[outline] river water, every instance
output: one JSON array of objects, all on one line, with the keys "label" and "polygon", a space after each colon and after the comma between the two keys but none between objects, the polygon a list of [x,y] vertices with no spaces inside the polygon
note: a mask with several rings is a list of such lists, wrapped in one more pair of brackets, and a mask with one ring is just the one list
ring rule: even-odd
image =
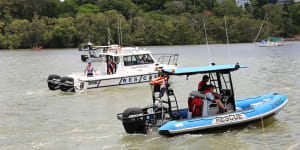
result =
[{"label": "river water", "polygon": [[[255,123],[236,129],[230,129],[222,132],[202,134],[187,134],[170,137],[161,136],[154,130],[145,135],[130,135],[126,133],[120,121],[116,119],[116,114],[122,112],[129,107],[142,107],[152,103],[149,85],[137,85],[126,87],[115,87],[91,90],[78,93],[62,93],[58,91],[49,91],[46,83],[48,74],[67,75],[76,72],[83,71],[86,64],[81,62],[80,57],[81,52],[76,49],[19,50],[14,51],[6,50],[0,51],[0,132],[0,149],[18,150],[33,149],[58,149],[67,150],[82,149],[86,150],[95,149],[145,149],[149,150],[156,149],[220,149],[224,150],[241,149],[249,150],[256,149],[300,149],[300,106],[299,102],[300,90],[300,42],[286,42],[285,46],[269,48],[256,47],[252,44],[231,44],[229,52],[226,45],[210,45],[210,53],[204,45],[180,46],[154,46],[146,48],[156,53],[179,53],[179,63],[180,67],[207,65],[209,61],[217,64],[238,63],[248,66],[248,69],[241,69],[232,73],[235,90],[236,98],[244,98],[269,93],[279,93],[287,95],[289,101],[286,107],[275,116],[264,121],[264,128],[260,123]],[[186,80],[186,77],[175,77],[174,88],[180,107],[187,107],[187,98],[189,91],[195,90],[202,75],[195,75]]]}]

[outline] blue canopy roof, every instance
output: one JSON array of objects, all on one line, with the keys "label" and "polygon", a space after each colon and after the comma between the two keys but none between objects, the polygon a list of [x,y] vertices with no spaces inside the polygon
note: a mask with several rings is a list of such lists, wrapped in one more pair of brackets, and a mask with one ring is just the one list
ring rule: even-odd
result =
[{"label": "blue canopy roof", "polygon": [[224,72],[222,71],[229,72],[234,71],[239,69],[240,68],[247,68],[247,67],[243,65],[233,64],[229,64],[227,65],[218,65],[206,66],[198,67],[180,68],[174,69],[174,72],[170,69],[163,70],[163,72],[168,74],[171,75],[188,75],[204,73],[219,72]]}]

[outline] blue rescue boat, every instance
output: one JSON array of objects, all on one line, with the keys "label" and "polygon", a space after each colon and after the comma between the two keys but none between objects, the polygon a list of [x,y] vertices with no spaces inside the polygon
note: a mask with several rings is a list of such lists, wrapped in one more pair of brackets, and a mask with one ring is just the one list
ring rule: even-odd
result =
[{"label": "blue rescue boat", "polygon": [[[159,134],[166,135],[173,135],[185,133],[198,132],[210,130],[211,131],[221,128],[226,128],[234,126],[238,126],[263,119],[277,113],[287,104],[288,100],[285,95],[275,93],[262,95],[243,99],[235,100],[233,86],[231,76],[231,72],[235,71],[241,68],[246,68],[246,66],[235,64],[233,65],[216,65],[199,67],[183,68],[161,70],[160,75],[165,81],[165,88],[161,87],[161,84],[155,84],[151,86],[152,91],[153,103],[150,105],[143,108],[128,108],[123,113],[117,114],[117,118],[122,121],[123,126],[127,133],[147,133],[148,128],[158,128]],[[173,76],[185,75],[188,76],[196,74],[205,74],[209,76],[209,82],[216,87],[216,93],[222,96],[221,101],[226,108],[228,112],[221,111],[217,104],[209,100],[203,92],[199,91],[191,91],[188,98],[189,102],[188,108],[182,109],[178,108],[177,100],[174,92],[169,83],[169,79]],[[196,105],[192,103],[194,99],[200,100],[200,104]],[[165,97],[161,97],[161,93],[165,91],[166,95]],[[194,111],[197,106],[198,108],[198,114]]]}]

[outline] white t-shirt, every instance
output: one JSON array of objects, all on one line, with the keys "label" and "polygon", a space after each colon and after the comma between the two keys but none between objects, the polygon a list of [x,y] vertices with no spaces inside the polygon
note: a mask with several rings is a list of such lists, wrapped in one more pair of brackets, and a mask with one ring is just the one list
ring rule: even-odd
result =
[{"label": "white t-shirt", "polygon": [[208,101],[207,102],[208,106],[211,104],[214,99],[214,94],[213,96],[212,92],[209,92],[205,94]]},{"label": "white t-shirt", "polygon": [[214,101],[214,94],[213,96],[212,92],[209,92],[205,94],[208,100],[212,101],[213,99]]}]

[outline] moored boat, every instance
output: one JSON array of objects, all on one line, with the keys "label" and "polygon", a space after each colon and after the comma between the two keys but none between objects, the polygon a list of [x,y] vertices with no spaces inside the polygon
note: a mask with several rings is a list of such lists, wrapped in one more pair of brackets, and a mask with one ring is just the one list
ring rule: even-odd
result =
[{"label": "moored boat", "polygon": [[[233,126],[238,126],[262,119],[273,115],[278,112],[287,104],[288,100],[285,95],[273,93],[274,94],[268,94],[236,100],[235,99],[231,76],[231,72],[235,71],[241,68],[246,68],[246,66],[235,64],[237,65],[216,65],[199,67],[168,69],[164,69],[160,72],[163,76],[167,76],[166,83],[167,87],[165,88],[166,98],[158,98],[157,95],[160,95],[162,91],[159,84],[154,84],[152,88],[153,104],[150,105],[143,108],[128,108],[123,113],[117,114],[117,118],[122,121],[123,126],[127,133],[147,133],[148,128],[154,128],[158,127],[159,134],[164,135],[172,135],[195,132],[200,132],[209,130],[213,131],[218,128],[227,128]],[[228,112],[221,111],[217,104],[209,100],[205,94],[199,91],[190,91],[188,99],[188,108],[179,109],[176,96],[174,91],[168,83],[170,78],[174,76],[186,75],[187,77],[196,74],[207,74],[210,79],[210,83],[216,87],[216,93],[222,96],[221,100]],[[200,101],[200,105],[196,105],[196,100]],[[195,109],[199,111],[195,113]]]},{"label": "moored boat", "polygon": [[283,39],[281,38],[276,38],[268,37],[267,40],[262,41],[259,43],[259,47],[270,47],[283,46]]}]

